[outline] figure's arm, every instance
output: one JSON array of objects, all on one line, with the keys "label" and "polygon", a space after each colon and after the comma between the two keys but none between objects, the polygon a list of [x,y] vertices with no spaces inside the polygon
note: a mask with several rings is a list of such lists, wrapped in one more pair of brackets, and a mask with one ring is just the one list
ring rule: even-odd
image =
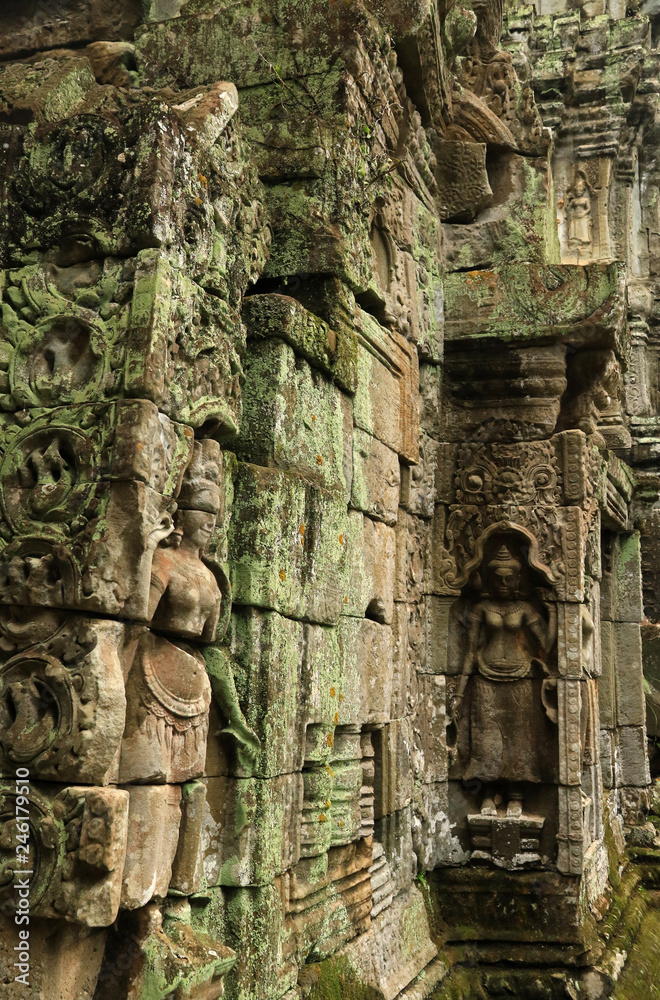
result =
[{"label": "figure's arm", "polygon": [[202,632],[202,640],[206,642],[210,642],[214,641],[221,610],[221,599],[219,595],[218,598],[213,609],[213,610],[206,620]]},{"label": "figure's arm", "polygon": [[548,614],[547,625],[540,616],[529,605],[529,610],[525,616],[526,623],[531,632],[537,640],[544,653],[548,653],[554,647],[557,637],[557,608],[555,602],[550,600],[546,600],[542,598],[543,602]]},{"label": "figure's arm", "polygon": [[169,574],[161,562],[158,554],[161,550],[156,550],[153,560],[151,574],[148,607],[148,620],[151,621],[156,613],[158,606],[166,591],[169,583]]},{"label": "figure's arm", "polygon": [[236,740],[239,763],[250,774],[262,744],[256,734],[248,725],[240,705],[232,669],[229,660],[223,651],[217,647],[209,646],[203,650],[204,657],[214,699],[228,722],[221,732],[229,734]]},{"label": "figure's arm", "polygon": [[469,678],[473,671],[477,653],[481,623],[481,613],[480,611],[475,614],[470,614],[469,618],[468,639],[466,653],[464,658],[462,671],[454,701],[454,714],[456,718],[460,713],[462,703]]}]

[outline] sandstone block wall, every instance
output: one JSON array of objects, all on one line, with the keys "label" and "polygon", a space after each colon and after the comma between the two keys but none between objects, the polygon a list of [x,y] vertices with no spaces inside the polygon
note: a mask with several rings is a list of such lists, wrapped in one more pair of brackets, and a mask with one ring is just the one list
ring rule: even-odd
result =
[{"label": "sandstone block wall", "polygon": [[653,794],[660,707],[658,652],[658,478],[656,26],[653,13],[621,6],[373,0],[119,0],[112,4],[42,0],[1,11],[0,114],[0,998],[39,1000],[329,1000],[524,997],[626,996],[625,957],[654,932],[647,913],[660,856]]}]

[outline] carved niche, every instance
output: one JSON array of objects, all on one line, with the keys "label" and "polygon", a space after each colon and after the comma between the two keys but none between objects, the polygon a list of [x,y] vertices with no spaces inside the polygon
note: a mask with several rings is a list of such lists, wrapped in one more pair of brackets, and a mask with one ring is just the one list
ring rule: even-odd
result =
[{"label": "carved niche", "polygon": [[549,860],[542,857],[541,838],[545,816],[526,811],[524,802],[535,786],[555,784],[559,778],[556,647],[557,613],[553,573],[538,559],[538,550],[531,534],[520,527],[495,525],[480,536],[474,556],[462,572],[463,588],[456,612],[464,628],[462,671],[454,694],[451,733],[453,759],[452,775],[474,790],[480,802],[479,811],[467,815],[473,860],[487,860],[510,869]]}]

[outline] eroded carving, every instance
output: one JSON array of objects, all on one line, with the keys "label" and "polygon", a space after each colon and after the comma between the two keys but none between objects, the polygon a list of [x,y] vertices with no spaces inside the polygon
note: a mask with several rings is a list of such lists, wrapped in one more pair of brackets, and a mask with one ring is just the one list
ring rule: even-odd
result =
[{"label": "eroded carving", "polygon": [[[547,579],[542,581],[545,587],[533,595],[529,571],[514,535],[493,535],[479,569],[481,600],[469,605],[466,613],[467,635],[463,670],[455,698],[454,715],[464,733],[466,757],[460,764],[462,779],[467,780],[475,778],[485,784],[481,807],[483,815],[494,815],[496,787],[502,783],[508,816],[522,816],[523,784],[557,780],[557,739],[550,725],[557,722],[557,709],[552,703],[556,681],[548,657],[556,642],[556,611]],[[469,710],[462,707],[469,687]]]}]

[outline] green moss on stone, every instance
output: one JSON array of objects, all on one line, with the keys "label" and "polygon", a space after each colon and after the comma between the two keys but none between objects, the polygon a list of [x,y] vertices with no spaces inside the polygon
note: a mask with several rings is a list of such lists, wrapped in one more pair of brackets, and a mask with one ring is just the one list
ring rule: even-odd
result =
[{"label": "green moss on stone", "polygon": [[344,956],[335,956],[315,965],[306,967],[303,977],[308,988],[305,992],[306,1000],[364,1000],[379,1000],[382,994],[366,984],[360,982],[354,970]]}]

